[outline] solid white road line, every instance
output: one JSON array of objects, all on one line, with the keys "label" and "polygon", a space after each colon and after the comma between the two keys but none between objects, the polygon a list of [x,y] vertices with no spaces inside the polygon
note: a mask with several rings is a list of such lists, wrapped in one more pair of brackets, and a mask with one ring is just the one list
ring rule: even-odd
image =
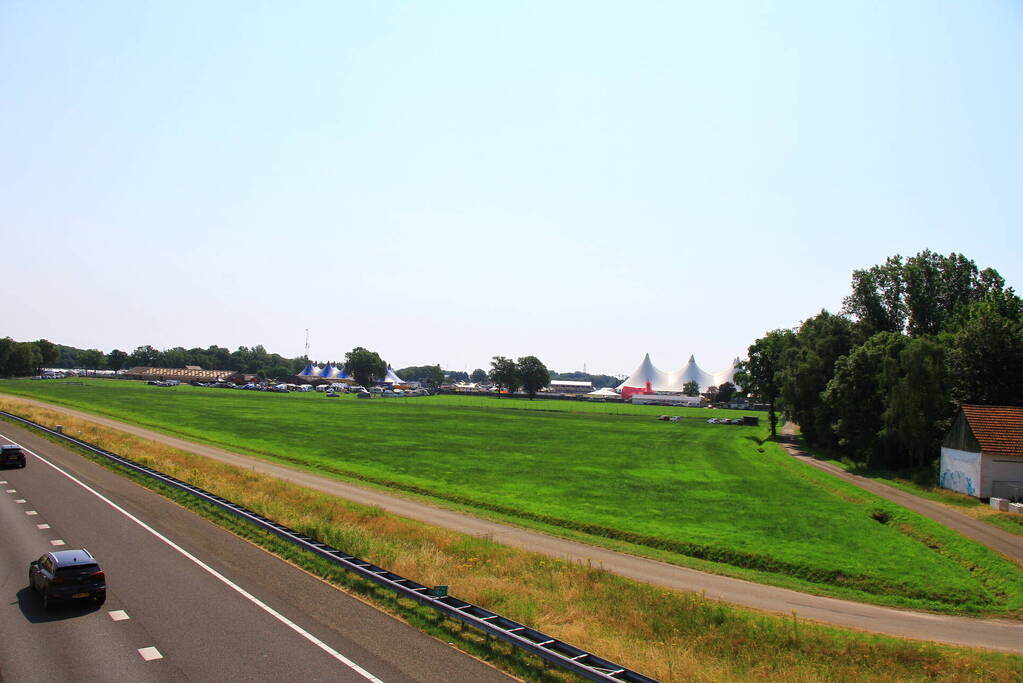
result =
[{"label": "solid white road line", "polygon": [[138,649],[139,653],[145,661],[150,661],[164,658],[163,656],[156,647],[146,647]]},{"label": "solid white road line", "polygon": [[[375,683],[384,682],[370,673],[351,660],[287,618],[169,539],[80,480],[50,461],[29,449],[22,447],[23,450],[91,493],[188,559],[236,592],[329,655],[366,679]],[[33,511],[26,514],[37,514]],[[156,648],[142,648],[147,650]],[[0,434],[4,438],[10,438]]]},{"label": "solid white road line", "polygon": [[130,619],[129,615],[123,610],[116,610],[108,612],[108,614],[113,621],[121,621]]}]

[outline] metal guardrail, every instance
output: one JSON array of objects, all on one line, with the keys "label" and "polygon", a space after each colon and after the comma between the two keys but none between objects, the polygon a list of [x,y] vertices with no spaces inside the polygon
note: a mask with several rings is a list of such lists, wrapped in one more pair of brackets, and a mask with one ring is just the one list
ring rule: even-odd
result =
[{"label": "metal guardrail", "polygon": [[633,683],[659,683],[653,679],[621,666],[495,613],[449,595],[435,596],[429,587],[398,575],[277,523],[241,506],[188,483],[78,439],[5,411],[0,411],[1,415],[64,440],[134,471],[205,501],[361,577],[435,610],[445,616],[459,621],[533,654],[558,667],[575,673],[588,680]]}]

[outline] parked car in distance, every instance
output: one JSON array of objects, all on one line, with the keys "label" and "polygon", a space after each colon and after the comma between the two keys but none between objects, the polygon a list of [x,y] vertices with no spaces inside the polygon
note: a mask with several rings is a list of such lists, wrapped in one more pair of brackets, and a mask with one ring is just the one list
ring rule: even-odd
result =
[{"label": "parked car in distance", "polygon": [[27,465],[24,451],[17,445],[2,445],[0,448],[0,466],[9,467],[19,467],[23,468]]},{"label": "parked car in distance", "polygon": [[43,609],[48,609],[56,603],[63,601],[93,600],[97,604],[101,605],[105,602],[106,592],[105,575],[95,558],[85,549],[76,549],[50,552],[30,563],[28,575],[30,588],[42,595]]}]

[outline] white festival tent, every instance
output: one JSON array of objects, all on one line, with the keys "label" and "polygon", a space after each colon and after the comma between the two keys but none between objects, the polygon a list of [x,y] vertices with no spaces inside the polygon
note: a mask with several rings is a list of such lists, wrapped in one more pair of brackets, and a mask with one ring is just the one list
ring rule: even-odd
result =
[{"label": "white festival tent", "polygon": [[585,395],[586,397],[599,398],[614,397],[616,398],[620,396],[615,390],[609,387],[605,387],[586,394]]},{"label": "white festival tent", "polygon": [[726,381],[734,382],[735,366],[738,362],[737,358],[728,370],[716,373],[709,373],[700,368],[692,355],[685,367],[673,372],[665,372],[653,366],[648,352],[641,363],[625,381],[616,388],[625,399],[632,394],[642,392],[665,393],[682,393],[684,384],[690,381],[696,381],[701,391],[705,391],[709,386],[716,386]]},{"label": "white festival tent", "polygon": [[405,382],[399,378],[390,366],[388,366],[384,379],[380,381],[386,384],[402,384]]},{"label": "white festival tent", "polygon": [[298,374],[298,376],[307,377],[317,377],[321,376],[322,369],[317,366],[313,364],[308,364],[305,369]]}]

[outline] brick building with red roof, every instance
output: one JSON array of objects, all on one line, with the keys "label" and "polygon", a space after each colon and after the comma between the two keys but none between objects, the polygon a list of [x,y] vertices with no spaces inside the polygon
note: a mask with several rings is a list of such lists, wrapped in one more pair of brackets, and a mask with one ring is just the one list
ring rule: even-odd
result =
[{"label": "brick building with red roof", "polygon": [[963,405],[943,440],[941,452],[940,486],[981,498],[997,497],[1023,500],[1023,406],[1001,406]]}]

